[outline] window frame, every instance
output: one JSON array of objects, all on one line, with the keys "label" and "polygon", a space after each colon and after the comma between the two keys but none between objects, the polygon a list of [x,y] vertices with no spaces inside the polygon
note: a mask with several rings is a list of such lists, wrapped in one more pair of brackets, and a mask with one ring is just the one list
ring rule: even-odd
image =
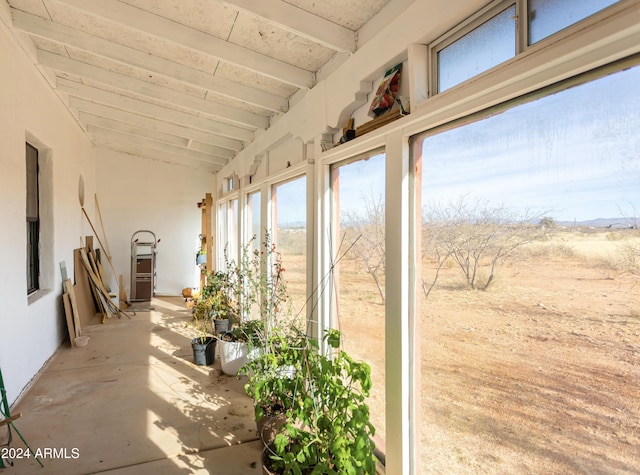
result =
[{"label": "window frame", "polygon": [[[337,249],[341,241],[340,204],[340,174],[335,175],[341,168],[360,161],[366,161],[374,157],[382,155],[386,170],[387,157],[385,146],[377,146],[347,157],[327,163],[329,181],[328,186],[330,220],[329,225],[332,243],[328,243],[328,249],[334,254],[329,256],[329,267],[335,274],[331,277],[335,280],[328,282],[327,288],[331,290],[327,293],[329,298],[328,307],[328,313],[322,321],[323,331],[332,328],[342,330],[338,326],[340,317],[338,300],[341,287],[340,282],[340,265],[333,261],[339,259],[348,248]],[[375,455],[384,466],[386,458],[386,432],[381,436],[385,446],[385,450],[380,449],[378,442],[376,446]],[[386,185],[382,195],[385,200],[385,223],[386,221]],[[383,390],[385,399],[387,394],[387,387],[385,383]],[[376,433],[375,441],[381,442],[376,438],[380,435]],[[386,181],[386,173],[382,181]],[[385,225],[385,240],[386,238],[386,223]],[[334,190],[337,183],[338,190]],[[386,313],[386,300],[384,304]],[[386,331],[383,326],[382,331]]]},{"label": "window frame", "polygon": [[[535,42],[530,44],[529,20],[529,0],[494,0],[429,44],[427,48],[428,78],[428,97],[434,96],[445,92],[493,70],[503,67],[505,63],[515,60],[521,54],[531,49],[543,48],[552,43],[558,41],[579,29],[598,22],[608,14],[602,12],[615,12],[618,8],[622,9],[626,8],[625,0],[620,0],[549,35]],[[439,91],[439,58],[438,53],[505,10],[515,5],[516,13],[515,56],[507,60],[479,73],[444,91]]]},{"label": "window frame", "polygon": [[[538,87],[528,92],[523,92],[515,97],[509,98],[503,102],[474,111],[469,112],[459,117],[454,117],[435,125],[428,126],[411,125],[403,130],[403,135],[408,141],[408,145],[411,151],[410,158],[410,167],[413,172],[410,177],[411,187],[410,201],[415,208],[413,224],[416,228],[415,232],[420,236],[421,222],[420,208],[422,189],[421,183],[422,163],[421,147],[417,146],[425,139],[468,124],[478,122],[525,104],[565,91],[574,87],[589,83],[610,75],[635,67],[640,68],[640,52],[620,59],[608,62],[603,65],[591,68],[581,73],[573,75],[565,79],[558,79],[550,84]],[[419,365],[412,378],[411,384],[414,389],[411,393],[412,405],[415,409],[415,413],[420,417],[420,392],[422,376]],[[412,456],[419,457],[415,462],[418,467],[422,448],[420,436],[418,431],[411,443]],[[414,339],[411,351],[414,358],[418,362],[422,360],[421,349],[421,343]],[[420,291],[416,297],[416,313],[420,317],[424,300]],[[573,31],[574,24],[555,33],[535,44],[543,43],[551,37],[568,30]],[[412,331],[415,336],[420,335],[420,318],[417,318]],[[420,238],[415,241],[415,252],[420,256],[421,249]],[[613,5],[576,23],[587,20],[607,10],[616,7]],[[413,278],[419,279],[419,270]],[[418,265],[414,269],[421,269]]]},{"label": "window frame", "polygon": [[[522,15],[523,5],[526,9],[526,0],[495,0],[472,15],[464,21],[448,31],[429,45],[428,50],[428,61],[430,72],[428,76],[429,85],[428,89],[432,95],[440,94],[447,91],[439,92],[439,52],[446,48],[489,21],[493,18],[512,6],[515,6],[516,14],[515,52],[514,57],[524,50],[526,42],[524,44],[522,39],[526,39],[525,32],[522,31],[523,27],[523,18],[527,15]],[[486,71],[499,67],[505,63],[500,63]],[[467,82],[470,78],[462,82]]]},{"label": "window frame", "polygon": [[[41,267],[40,242],[41,225],[40,206],[41,197],[40,194],[40,166],[39,149],[27,141],[25,155],[26,199],[25,215],[26,217],[26,252],[27,296],[31,296],[41,290],[40,265]],[[30,216],[29,209],[32,206],[36,215]],[[30,197],[33,197],[34,203]],[[33,172],[34,176],[30,176]],[[35,189],[31,189],[32,185]]]}]

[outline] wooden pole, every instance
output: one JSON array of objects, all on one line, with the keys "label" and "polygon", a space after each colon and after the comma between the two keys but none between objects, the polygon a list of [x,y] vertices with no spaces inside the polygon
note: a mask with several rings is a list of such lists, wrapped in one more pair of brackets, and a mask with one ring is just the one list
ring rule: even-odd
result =
[{"label": "wooden pole", "polygon": [[102,230],[103,235],[105,242],[105,250],[109,259],[111,258],[111,254],[105,230],[101,213],[98,200],[97,194],[94,195],[95,199],[95,203],[96,209],[99,219]]},{"label": "wooden pole", "polygon": [[[81,207],[82,211],[89,224],[95,235],[95,236],[99,243],[101,248],[106,249],[100,238],[84,207]],[[111,260],[110,256],[105,252],[106,257],[114,276],[118,275],[115,270]],[[118,283],[118,296],[120,292],[120,288]]]}]

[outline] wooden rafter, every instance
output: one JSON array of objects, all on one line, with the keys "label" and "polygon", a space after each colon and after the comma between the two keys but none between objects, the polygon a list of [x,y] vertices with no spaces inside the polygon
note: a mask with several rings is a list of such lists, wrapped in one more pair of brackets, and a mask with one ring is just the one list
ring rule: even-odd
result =
[{"label": "wooden rafter", "polygon": [[315,75],[311,72],[252,50],[247,49],[210,35],[116,0],[59,0],[63,3],[86,12],[150,35],[165,39],[174,43],[214,57],[222,61],[237,65],[257,73],[299,88],[309,89],[315,85]]}]

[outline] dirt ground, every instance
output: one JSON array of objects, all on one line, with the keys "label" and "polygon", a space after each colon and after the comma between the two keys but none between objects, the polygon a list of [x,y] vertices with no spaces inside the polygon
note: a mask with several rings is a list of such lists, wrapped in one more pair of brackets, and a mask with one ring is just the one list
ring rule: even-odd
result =
[{"label": "dirt ground", "polygon": [[[486,291],[469,290],[464,284],[459,269],[446,265],[434,291],[422,304],[421,335],[422,392],[421,397],[421,474],[623,474],[640,473],[640,279],[619,271],[615,265],[617,240],[605,231],[588,233],[562,233],[551,242],[537,244],[523,260],[499,268],[497,281]],[[343,290],[340,301],[341,325],[346,337],[346,350],[372,364],[375,391],[370,401],[372,418],[380,435],[384,435],[384,341],[383,328],[384,308],[371,279],[352,265],[343,267],[340,286]],[[428,277],[433,265],[425,260],[424,275]]]}]

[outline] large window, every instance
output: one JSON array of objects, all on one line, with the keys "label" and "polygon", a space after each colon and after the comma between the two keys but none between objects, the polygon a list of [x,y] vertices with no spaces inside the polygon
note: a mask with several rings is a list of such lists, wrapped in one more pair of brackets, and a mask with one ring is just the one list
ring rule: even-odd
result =
[{"label": "large window", "polygon": [[421,338],[422,473],[637,473],[640,411],[638,388],[640,309],[640,231],[638,227],[640,201],[640,66],[528,102],[523,101],[490,117],[416,138],[414,146],[418,168],[422,167],[422,295]]},{"label": "large window", "polygon": [[282,262],[285,269],[284,274],[294,314],[304,319],[306,312],[306,293],[307,271],[306,256],[307,234],[306,177],[302,176],[291,180],[273,185],[271,198],[274,228],[272,237],[282,257]]},{"label": "large window", "polygon": [[376,429],[375,443],[381,451],[385,451],[385,254],[385,154],[378,151],[344,162],[337,163],[331,167],[331,187],[333,198],[333,232],[331,247],[333,263],[337,264],[332,289],[336,289],[336,302],[332,325],[340,330],[344,336],[343,345],[346,352],[355,359],[365,361],[370,365],[373,387],[369,401],[371,420]]},{"label": "large window", "polygon": [[40,226],[39,193],[39,181],[38,150],[26,142],[26,213],[27,259],[26,263],[27,277],[27,293],[30,294],[40,289]]}]

